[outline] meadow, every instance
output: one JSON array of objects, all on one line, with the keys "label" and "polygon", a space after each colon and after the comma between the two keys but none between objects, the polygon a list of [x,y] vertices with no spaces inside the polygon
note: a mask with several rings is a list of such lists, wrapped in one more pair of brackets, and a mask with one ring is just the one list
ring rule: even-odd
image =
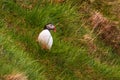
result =
[{"label": "meadow", "polygon": [[[107,0],[103,1],[103,0],[49,0],[0,0],[0,80],[120,80],[120,29],[119,24],[120,26],[119,0],[114,0],[116,1],[111,2]],[[48,23],[53,23],[56,27],[57,31],[55,33],[51,31],[54,41],[52,49],[48,51],[41,49],[40,45],[36,41],[38,35],[43,29],[44,25]]]}]

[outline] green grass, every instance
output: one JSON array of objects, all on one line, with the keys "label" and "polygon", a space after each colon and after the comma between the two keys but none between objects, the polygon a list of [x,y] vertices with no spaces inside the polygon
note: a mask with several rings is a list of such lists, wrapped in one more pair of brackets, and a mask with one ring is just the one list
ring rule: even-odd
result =
[{"label": "green grass", "polygon": [[[28,80],[115,80],[113,79],[118,80],[120,79],[120,58],[116,53],[112,52],[112,48],[110,46],[106,46],[102,41],[96,38],[94,43],[97,47],[97,51],[94,52],[90,54],[88,47],[85,42],[86,41],[82,41],[84,35],[87,34],[91,34],[94,38],[96,34],[91,32],[91,31],[88,27],[91,25],[88,25],[87,20],[90,15],[89,10],[88,12],[84,11],[81,11],[87,6],[92,9],[95,10],[100,6],[95,5],[99,2],[92,3],[89,6],[87,1],[81,1],[76,5],[74,1],[72,0],[68,1],[65,3],[58,3],[56,4],[42,1],[42,0],[38,1],[32,9],[28,9],[21,6],[23,4],[27,6],[31,3],[23,0],[23,3],[16,3],[12,0],[1,0],[0,5],[0,13],[1,11],[0,18],[0,77],[14,73],[25,73],[26,76],[28,76]],[[57,29],[57,33],[55,33],[51,32],[53,36],[54,42],[53,46],[51,50],[52,51],[46,51],[42,50],[36,41],[36,39],[39,33],[43,28],[46,23],[52,23],[56,25]],[[98,10],[101,12],[105,14],[106,16],[109,12],[105,13],[107,9],[108,8],[104,8],[106,4],[101,4],[104,9],[105,10]],[[109,15],[106,17],[110,17]]]}]

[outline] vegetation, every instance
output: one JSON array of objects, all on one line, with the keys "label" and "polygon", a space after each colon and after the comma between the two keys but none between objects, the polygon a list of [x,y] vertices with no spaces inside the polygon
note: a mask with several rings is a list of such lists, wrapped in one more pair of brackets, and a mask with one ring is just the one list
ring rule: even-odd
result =
[{"label": "vegetation", "polygon": [[[119,9],[119,0],[116,0],[112,2],[108,0],[105,1],[101,0],[62,0],[1,0],[0,3],[0,61],[0,79],[5,80],[119,80],[120,78],[120,37],[119,16],[120,18]],[[57,31],[56,33],[51,32],[52,36],[53,36],[54,42],[52,49],[49,51],[42,50],[39,45],[36,41],[39,33],[47,23],[52,23],[56,25]]]}]

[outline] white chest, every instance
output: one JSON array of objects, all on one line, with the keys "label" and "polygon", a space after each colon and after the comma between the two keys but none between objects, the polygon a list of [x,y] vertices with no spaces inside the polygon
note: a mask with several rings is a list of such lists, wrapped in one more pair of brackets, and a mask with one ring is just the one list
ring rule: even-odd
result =
[{"label": "white chest", "polygon": [[38,39],[38,41],[42,48],[47,49],[51,49],[53,43],[53,39],[50,32],[48,31],[50,30],[44,30],[39,34]]}]

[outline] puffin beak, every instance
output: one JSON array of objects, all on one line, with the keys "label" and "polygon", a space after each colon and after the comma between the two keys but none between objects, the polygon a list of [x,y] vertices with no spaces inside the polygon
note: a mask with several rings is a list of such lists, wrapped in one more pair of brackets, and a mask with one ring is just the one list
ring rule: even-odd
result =
[{"label": "puffin beak", "polygon": [[55,27],[53,31],[56,32],[56,28]]}]

